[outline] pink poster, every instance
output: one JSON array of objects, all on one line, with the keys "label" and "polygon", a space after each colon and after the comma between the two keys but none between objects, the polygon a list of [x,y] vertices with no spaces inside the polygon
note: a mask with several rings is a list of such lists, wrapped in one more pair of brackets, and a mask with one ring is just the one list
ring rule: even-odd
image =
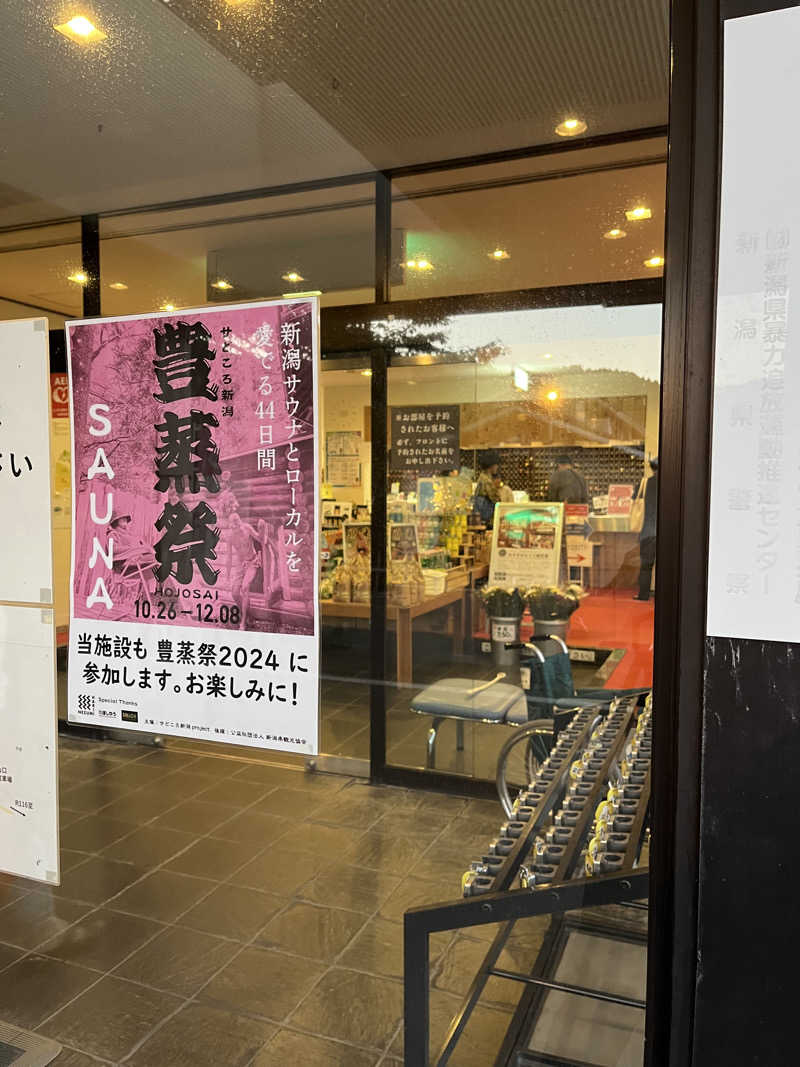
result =
[{"label": "pink poster", "polygon": [[317,304],[305,299],[68,324],[74,472],[70,656],[70,717],[73,721],[309,753],[317,747],[318,634],[316,585],[318,469],[316,420]]}]

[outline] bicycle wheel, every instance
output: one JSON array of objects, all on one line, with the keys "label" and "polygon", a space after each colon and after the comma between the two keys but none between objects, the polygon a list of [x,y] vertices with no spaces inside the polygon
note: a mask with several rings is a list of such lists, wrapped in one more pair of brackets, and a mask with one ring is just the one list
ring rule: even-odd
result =
[{"label": "bicycle wheel", "polygon": [[496,782],[499,798],[507,816],[511,815],[511,808],[514,797],[534,779],[540,765],[547,757],[552,745],[553,723],[551,719],[535,720],[517,728],[503,746],[498,757],[496,776]]}]

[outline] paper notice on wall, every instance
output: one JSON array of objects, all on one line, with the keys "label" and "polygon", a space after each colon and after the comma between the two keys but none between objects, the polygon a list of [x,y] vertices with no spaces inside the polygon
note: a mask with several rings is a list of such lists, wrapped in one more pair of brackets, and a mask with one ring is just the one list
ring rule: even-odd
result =
[{"label": "paper notice on wall", "polygon": [[318,513],[316,400],[318,341],[316,301],[290,300],[67,325],[73,413],[74,499],[68,716],[75,722],[307,753],[317,752],[318,678]]},{"label": "paper notice on wall", "polygon": [[0,493],[4,506],[4,520],[0,528],[0,600],[7,602],[0,606],[0,871],[53,884],[59,881],[57,731],[55,685],[50,462],[49,359],[47,321],[38,319],[0,323]]},{"label": "paper notice on wall", "polygon": [[796,296],[800,290],[800,147],[795,137],[786,136],[785,110],[775,103],[796,99],[800,91],[797,49],[800,38],[800,9],[794,8],[725,21],[724,60],[723,142],[714,387],[707,627],[709,635],[800,642],[800,422],[795,415],[800,398],[800,362],[794,357],[800,344],[800,320]]}]

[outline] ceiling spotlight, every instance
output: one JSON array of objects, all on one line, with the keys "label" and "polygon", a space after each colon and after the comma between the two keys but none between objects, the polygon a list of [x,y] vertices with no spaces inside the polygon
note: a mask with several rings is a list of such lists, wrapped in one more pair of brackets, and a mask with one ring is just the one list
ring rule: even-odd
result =
[{"label": "ceiling spotlight", "polygon": [[289,271],[281,276],[283,280],[292,283],[297,283],[301,282],[305,280],[303,276],[299,272],[295,271]]},{"label": "ceiling spotlight", "polygon": [[87,17],[79,15],[62,24],[54,24],[54,29],[72,41],[79,43],[94,43],[107,39],[107,34],[97,27],[87,18]]},{"label": "ceiling spotlight", "polygon": [[626,231],[618,227],[614,227],[603,234],[604,238],[608,240],[616,240],[624,238],[627,236]]},{"label": "ceiling spotlight", "polygon": [[628,221],[638,221],[652,218],[652,211],[647,206],[639,205],[625,212]]},{"label": "ceiling spotlight", "polygon": [[556,390],[551,390],[546,394],[549,401],[554,401],[558,399],[559,395]]},{"label": "ceiling spotlight", "polygon": [[425,257],[414,259],[410,259],[406,261],[406,265],[409,269],[421,271],[425,272],[433,269],[433,264]]},{"label": "ceiling spotlight", "polygon": [[113,283],[109,283],[108,287],[114,290],[119,291],[123,291],[128,289],[128,285],[122,282],[115,282]]},{"label": "ceiling spotlight", "polygon": [[223,278],[220,278],[215,281],[211,283],[211,288],[212,287],[218,290],[225,291],[231,290],[235,287],[227,280]]},{"label": "ceiling spotlight", "polygon": [[560,124],[555,127],[555,132],[558,136],[565,137],[571,137],[579,135],[583,133],[587,130],[587,124],[582,120],[574,117],[570,117],[563,120]]},{"label": "ceiling spotlight", "polygon": [[550,353],[544,353],[542,357],[542,358],[546,359],[550,359],[552,358],[552,354]]},{"label": "ceiling spotlight", "polygon": [[495,260],[504,260],[510,258],[509,253],[505,250],[498,247],[492,252],[488,253],[489,257]]},{"label": "ceiling spotlight", "polygon": [[68,280],[76,284],[83,286],[87,285],[89,280],[88,274],[82,270],[74,272],[68,276]]},{"label": "ceiling spotlight", "polygon": [[658,267],[664,267],[664,256],[652,256],[644,261],[644,265],[647,267],[652,267],[654,271]]},{"label": "ceiling spotlight", "polygon": [[176,311],[176,305],[168,302],[161,305],[159,309],[161,311],[170,313]]},{"label": "ceiling spotlight", "polygon": [[365,377],[371,377],[373,373],[371,369],[366,369],[361,371],[361,375]]}]

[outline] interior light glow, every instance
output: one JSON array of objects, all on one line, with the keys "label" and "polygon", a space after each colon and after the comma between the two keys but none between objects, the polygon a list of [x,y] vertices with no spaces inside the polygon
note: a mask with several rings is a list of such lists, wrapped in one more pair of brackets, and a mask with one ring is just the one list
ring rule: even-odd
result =
[{"label": "interior light glow", "polygon": [[361,371],[361,375],[365,377],[371,377],[373,372],[370,369],[366,369]]},{"label": "interior light glow", "polygon": [[643,205],[639,205],[629,210],[626,210],[625,214],[628,221],[637,221],[649,219],[652,217],[652,210]]},{"label": "interior light glow", "polygon": [[555,127],[555,132],[558,136],[565,137],[571,137],[579,135],[587,131],[587,126],[586,122],[576,117],[568,117]]},{"label": "interior light glow", "polygon": [[227,280],[223,278],[220,278],[215,281],[211,283],[211,287],[221,291],[226,291],[231,290],[235,287]]},{"label": "interior light glow", "polygon": [[282,280],[292,283],[298,283],[305,280],[303,276],[299,272],[292,270],[282,275]]},{"label": "interior light glow", "polygon": [[68,280],[76,284],[84,286],[88,283],[89,279],[88,274],[82,270],[74,272],[68,276]]},{"label": "interior light glow", "polygon": [[123,291],[128,289],[128,285],[122,282],[114,282],[109,284],[109,288],[119,291]]},{"label": "interior light glow", "polygon": [[76,15],[65,23],[59,24],[54,24],[54,29],[72,41],[80,43],[94,43],[107,39],[107,34],[99,28],[89,19],[83,15]]},{"label": "interior light glow", "polygon": [[644,265],[649,268],[656,269],[664,266],[665,259],[661,256],[655,255],[644,261]]},{"label": "interior light glow", "polygon": [[161,305],[160,306],[159,310],[170,313],[175,311],[177,306],[172,303],[168,302]]},{"label": "interior light glow", "polygon": [[556,390],[552,390],[547,393],[547,399],[551,401],[557,400],[559,396],[558,392]]},{"label": "interior light glow", "polygon": [[488,253],[489,257],[495,260],[504,260],[510,258],[509,253],[505,250],[498,247],[494,250],[492,252]]},{"label": "interior light glow", "polygon": [[603,234],[604,238],[608,240],[616,240],[624,238],[627,236],[626,231],[618,227],[614,227]]}]

